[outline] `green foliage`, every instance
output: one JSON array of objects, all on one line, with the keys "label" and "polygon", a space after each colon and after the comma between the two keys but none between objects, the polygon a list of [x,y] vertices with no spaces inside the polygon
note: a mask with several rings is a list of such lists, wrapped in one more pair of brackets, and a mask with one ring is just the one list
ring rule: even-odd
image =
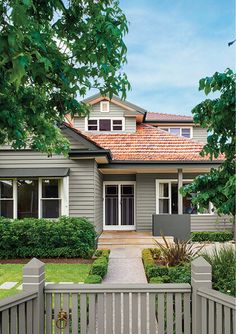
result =
[{"label": "green foliage", "polygon": [[80,1],[48,0],[36,1],[0,0],[0,95],[0,144],[11,143],[14,149],[23,149],[27,146],[35,150],[46,152],[50,155],[54,152],[59,153],[68,153],[69,144],[56,125],[63,121],[65,114],[85,116],[89,113],[89,107],[77,101],[77,97],[82,97],[92,88],[96,88],[103,94],[113,95],[121,93],[123,99],[126,95],[126,91],[131,87],[123,70],[123,66],[126,62],[126,48],[123,39],[128,30],[126,17],[120,8],[118,0],[112,0],[92,1],[88,0]]},{"label": "green foliage", "polygon": [[156,264],[155,265],[147,267],[146,272],[147,278],[150,279],[152,277],[163,276],[167,276],[168,274],[168,267],[166,266],[160,266]]},{"label": "green foliage", "polygon": [[233,239],[233,232],[227,231],[223,231],[221,232],[192,232],[191,235],[191,240],[194,242],[202,242],[206,241],[217,242],[222,242],[229,241]]},{"label": "green foliage", "polygon": [[235,246],[231,245],[233,246],[222,247],[218,250],[215,248],[212,253],[205,253],[201,255],[211,264],[212,268],[212,272],[213,288],[229,295],[236,296],[236,253]]},{"label": "green foliage", "polygon": [[90,258],[94,252],[96,233],[93,224],[84,218],[66,217],[62,217],[58,220],[40,219],[31,218],[20,220],[12,220],[4,218],[0,218],[0,259],[6,259],[15,258],[42,257],[50,258],[57,257],[73,257]]},{"label": "green foliage", "polygon": [[98,258],[100,257],[104,257],[108,260],[109,258],[110,250],[106,249],[102,250],[96,250],[94,254],[94,257]]},{"label": "green foliage", "polygon": [[152,253],[151,249],[143,249],[142,252],[142,258],[145,270],[148,266],[153,266],[155,264]]},{"label": "green foliage", "polygon": [[159,247],[161,251],[161,257],[162,263],[169,267],[183,265],[190,262],[197,254],[200,250],[201,249],[200,247],[194,248],[193,244],[188,241],[184,241],[176,240],[176,242],[168,242],[165,237],[162,234],[162,238],[164,242],[164,244],[160,243],[157,241],[156,242]]},{"label": "green foliage", "polygon": [[87,278],[86,278],[84,283],[87,284],[98,284],[102,283],[102,277],[98,275],[88,275]]},{"label": "green foliage", "polygon": [[194,118],[194,122],[204,128],[208,129],[209,133],[206,144],[201,153],[202,156],[209,156],[210,159],[224,158],[224,161],[219,168],[214,168],[207,174],[197,176],[192,183],[182,188],[181,193],[185,196],[191,193],[197,194],[193,199],[193,204],[198,205],[200,212],[203,212],[204,208],[208,208],[210,201],[214,206],[218,214],[230,214],[235,215],[235,185],[236,181],[235,170],[235,145],[236,141],[235,130],[236,80],[235,72],[227,68],[224,73],[220,73],[216,72],[212,77],[207,77],[200,80],[199,85],[199,90],[203,90],[207,96],[211,92],[219,92],[220,96],[213,99],[207,99],[195,107],[192,111]]},{"label": "green foliage", "polygon": [[101,283],[103,279],[107,272],[109,259],[110,250],[96,250],[95,254],[93,255],[97,257],[97,258],[93,263],[91,268],[90,273],[85,282],[86,283],[92,284],[95,283]]},{"label": "green foliage", "polygon": [[173,283],[191,283],[191,270],[190,265],[187,265],[183,266],[169,267],[168,272],[168,274],[170,278],[170,282]]},{"label": "green foliage", "polygon": [[164,279],[163,281],[162,277],[158,276],[159,277],[151,277],[149,281],[150,284],[160,284],[164,283]]},{"label": "green foliage", "polygon": [[91,269],[91,274],[94,275],[98,275],[102,277],[103,279],[105,275],[106,275],[108,266],[108,259],[106,257],[102,256],[98,258],[94,261],[94,262]]}]

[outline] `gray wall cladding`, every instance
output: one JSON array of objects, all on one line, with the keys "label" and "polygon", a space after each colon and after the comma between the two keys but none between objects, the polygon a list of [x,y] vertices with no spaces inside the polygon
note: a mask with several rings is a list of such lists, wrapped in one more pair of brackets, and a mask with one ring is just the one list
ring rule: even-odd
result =
[{"label": "gray wall cladding", "polygon": [[207,141],[207,129],[199,127],[193,127],[193,137],[192,139],[197,141],[199,142],[206,143]]},{"label": "gray wall cladding", "polygon": [[[91,109],[90,116],[91,118],[95,117],[108,118],[124,117],[124,112],[127,110],[113,103],[110,103],[110,107],[109,112],[100,112],[100,102],[92,106],[92,111]],[[136,118],[134,117],[125,117],[125,131],[122,132],[125,133],[132,133],[136,131]],[[85,118],[74,117],[74,126],[82,131],[85,131]],[[111,133],[120,133],[120,131],[114,131]],[[97,132],[100,133],[102,132]]]}]

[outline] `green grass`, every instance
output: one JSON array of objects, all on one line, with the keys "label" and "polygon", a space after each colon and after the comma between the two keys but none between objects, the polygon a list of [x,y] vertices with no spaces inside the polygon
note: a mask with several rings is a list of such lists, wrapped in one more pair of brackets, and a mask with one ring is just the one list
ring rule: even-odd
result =
[{"label": "green grass", "polygon": [[[46,281],[58,283],[59,282],[76,282],[74,283],[83,282],[86,278],[91,268],[91,264],[45,264],[46,272]],[[22,274],[23,264],[0,264],[0,285],[5,282],[10,281],[15,281],[20,283],[16,287],[9,290],[0,290],[0,299],[22,292],[16,289],[22,282]]]}]

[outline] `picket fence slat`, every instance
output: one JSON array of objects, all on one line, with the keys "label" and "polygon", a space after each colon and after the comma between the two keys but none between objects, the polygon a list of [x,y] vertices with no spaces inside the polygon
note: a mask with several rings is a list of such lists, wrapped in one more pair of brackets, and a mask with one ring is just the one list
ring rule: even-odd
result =
[{"label": "picket fence slat", "polygon": [[133,293],[132,296],[132,332],[133,334],[137,334],[138,332],[138,317],[139,319],[138,314],[138,295],[137,293]]},{"label": "picket fence slat", "polygon": [[23,303],[19,305],[18,313],[19,315],[19,334],[25,334],[26,328],[26,320],[25,307],[25,303]]},{"label": "picket fence slat", "polygon": [[215,321],[214,306],[214,302],[210,300],[209,299],[208,306],[209,310],[208,327],[208,333],[211,334],[215,334]]},{"label": "picket fence slat", "polygon": [[129,298],[129,293],[124,293],[123,296],[123,333],[125,334],[129,334],[130,332],[130,315]]},{"label": "picket fence slat", "polygon": [[[191,294],[187,293],[185,294],[184,295],[184,326],[184,334],[187,334],[191,332],[190,327],[191,324],[190,319],[191,315],[190,310],[190,295]],[[168,315],[169,317],[169,314]]]},{"label": "picket fence slat", "polygon": [[141,324],[141,333],[147,333],[147,301],[147,293],[141,293],[140,300],[140,306],[141,318],[140,316]]},{"label": "picket fence slat", "polygon": [[78,312],[79,314],[78,305],[78,297],[79,297],[78,293],[73,293],[72,296],[72,327],[72,334],[78,334],[78,323],[79,319]]},{"label": "picket fence slat", "polygon": [[96,316],[95,299],[95,294],[93,293],[89,295],[89,334],[95,334],[96,330]]},{"label": "picket fence slat", "polygon": [[106,316],[106,333],[108,334],[112,334],[113,332],[113,294],[111,293],[106,293],[106,312],[105,310]]},{"label": "picket fence slat", "polygon": [[59,329],[57,325],[56,327],[56,324],[58,320],[58,315],[61,309],[61,294],[59,293],[55,293],[54,296],[54,330],[55,334],[61,334],[61,332],[60,327]]},{"label": "picket fence slat", "polygon": [[69,332],[70,324],[69,313],[70,295],[68,293],[64,293],[62,297],[63,299],[62,309],[67,313],[67,317],[68,321],[67,325],[64,330],[64,334],[70,334]]},{"label": "picket fence slat", "polygon": [[87,334],[87,302],[86,298],[87,298],[86,294],[82,293],[80,295],[80,333],[83,334]]},{"label": "picket fence slat", "polygon": [[167,296],[167,315],[166,319],[167,323],[167,334],[173,334],[173,303],[173,293],[168,293]]},{"label": "picket fence slat", "polygon": [[98,304],[97,308],[98,316],[98,334],[104,334],[104,294],[100,293],[98,295]]},{"label": "picket fence slat", "polygon": [[150,293],[149,296],[149,330],[150,334],[156,334],[156,317],[155,312],[156,304],[155,306],[156,300],[156,294],[154,293]]},{"label": "picket fence slat", "polygon": [[8,334],[9,332],[9,311],[8,309],[2,312],[2,333],[4,333]]},{"label": "picket fence slat", "polygon": [[218,303],[216,303],[216,334],[223,334],[222,329],[222,305]]},{"label": "picket fence slat", "polygon": [[182,294],[180,293],[176,293],[175,296],[175,307],[176,325],[176,334],[182,334]]},{"label": "picket fence slat", "polygon": [[158,294],[157,301],[158,305],[157,309],[158,319],[157,317],[158,327],[158,334],[164,334],[165,329],[164,328],[164,322],[165,318],[164,311],[164,294],[162,293],[160,294]]},{"label": "picket fence slat", "polygon": [[202,320],[202,324],[200,324],[198,325],[202,327],[202,334],[207,334],[207,299],[203,297],[201,299],[201,304]]},{"label": "picket fence slat", "polygon": [[117,294],[115,294],[115,311],[114,315],[115,319],[114,318],[115,322],[115,333],[117,334],[121,334],[121,294],[119,293]]},{"label": "picket fence slat", "polygon": [[224,334],[231,334],[231,321],[230,312],[230,308],[229,308],[225,306],[224,307]]}]

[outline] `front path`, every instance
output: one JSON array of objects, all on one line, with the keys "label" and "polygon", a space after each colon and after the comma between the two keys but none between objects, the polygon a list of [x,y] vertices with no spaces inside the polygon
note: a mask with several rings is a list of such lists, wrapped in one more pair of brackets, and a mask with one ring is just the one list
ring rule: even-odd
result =
[{"label": "front path", "polygon": [[145,274],[141,257],[141,253],[142,249],[138,247],[132,246],[121,248],[116,248],[112,249],[109,257],[109,261],[108,272],[106,276],[103,281],[105,283],[147,283],[146,275]]}]

